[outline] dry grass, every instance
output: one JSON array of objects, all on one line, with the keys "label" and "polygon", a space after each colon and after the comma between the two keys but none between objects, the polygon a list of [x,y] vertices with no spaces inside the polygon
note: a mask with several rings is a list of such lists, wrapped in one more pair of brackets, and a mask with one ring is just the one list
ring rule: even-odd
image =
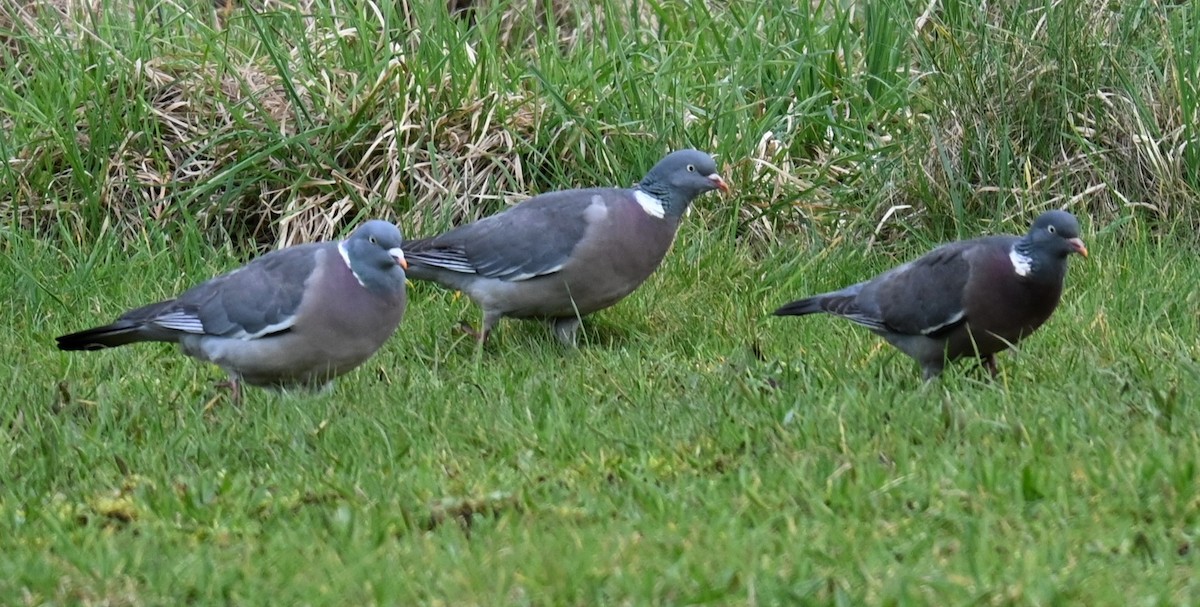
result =
[{"label": "dry grass", "polygon": [[[962,206],[964,213],[1007,221],[1038,208],[1064,207],[1105,221],[1147,210],[1153,224],[1194,230],[1200,228],[1200,210],[1187,164],[1188,132],[1180,108],[1179,80],[1169,77],[1181,56],[1148,57],[1142,45],[1168,46],[1173,7],[1148,12],[1136,30],[1129,31],[1130,14],[1112,1],[1026,6],[1011,2],[989,3],[979,22],[947,23],[937,11],[921,33],[922,54],[919,68],[931,84],[902,154],[916,162],[901,164],[907,173],[901,203],[910,206],[909,220],[919,221],[926,213],[953,217],[951,203]],[[1062,41],[1066,31],[1072,32],[1073,47]],[[1148,59],[1162,59],[1166,64],[1147,63]]]},{"label": "dry grass", "polygon": [[[982,13],[948,2],[895,11],[897,48],[911,48],[913,58],[890,73],[870,74],[863,49],[842,43],[828,52],[778,37],[780,25],[767,10],[747,17],[730,7],[707,7],[730,39],[701,48],[688,30],[699,17],[683,5],[639,3],[637,13],[593,2],[524,0],[451,4],[449,20],[412,3],[362,5],[272,0],[227,9],[166,3],[139,17],[163,29],[148,34],[128,31],[138,5],[61,0],[45,3],[7,0],[0,5],[0,36],[8,49],[14,99],[26,94],[47,64],[46,54],[98,56],[108,70],[64,117],[48,113],[42,123],[13,117],[38,113],[10,107],[3,120],[13,139],[1,203],[14,222],[43,229],[60,223],[84,239],[103,223],[132,236],[151,224],[191,223],[267,247],[329,237],[365,215],[398,218],[415,236],[478,217],[544,189],[590,185],[573,167],[588,167],[587,175],[630,175],[616,142],[633,141],[656,152],[687,143],[715,151],[738,186],[738,233],[750,243],[813,229],[825,239],[849,230],[887,241],[917,223],[1016,220],[1036,207],[1064,206],[1105,219],[1143,211],[1161,223],[1200,226],[1192,181],[1200,175],[1187,153],[1193,131],[1177,99],[1195,91],[1191,58],[1162,54],[1165,65],[1147,65],[1135,43],[1164,46],[1174,7],[1150,12],[1135,40],[1118,5],[1098,0],[1080,6],[989,3]],[[694,84],[695,98],[668,100],[687,108],[676,125],[656,125],[650,115],[627,121],[628,108],[614,118],[596,110],[639,85],[592,80],[569,71],[609,66],[620,76],[623,61],[640,62],[634,70],[680,69],[675,85],[696,72],[715,81]],[[771,91],[769,85],[800,70],[766,64],[815,61],[820,88]],[[812,10],[822,23],[862,23],[864,9],[819,3]],[[879,77],[898,81],[882,100],[865,94]],[[629,54],[598,55],[598,46],[616,38]],[[755,82],[737,81],[757,59],[767,62]],[[137,117],[98,122],[105,105]],[[1070,49],[1060,40],[1067,29],[1081,37]],[[756,56],[735,57],[731,39]],[[682,40],[668,41],[671,28],[683,31]]]},{"label": "dry grass", "polygon": [[[327,27],[308,17],[302,37],[286,42],[283,71],[265,55],[246,57],[231,51],[220,61],[199,61],[183,56],[120,63],[127,72],[116,79],[133,84],[153,123],[142,132],[133,132],[100,163],[108,167],[96,196],[105,213],[128,232],[140,232],[146,222],[165,223],[187,219],[279,245],[329,237],[360,213],[389,216],[396,200],[407,200],[407,207],[450,210],[414,215],[408,223],[421,232],[431,216],[439,222],[460,220],[522,197],[503,193],[525,191],[529,186],[517,147],[537,125],[546,103],[528,96],[481,90],[476,86],[449,96],[450,76],[428,83],[408,63],[422,41],[422,32],[413,31],[405,44],[392,44],[391,57],[375,75],[338,68],[344,44],[353,43],[358,34],[355,26]],[[49,20],[43,7],[18,7],[19,28],[35,40],[68,31],[89,34],[92,8],[65,2]],[[57,141],[51,138],[25,147],[11,166],[60,166],[55,182],[66,183],[73,169]],[[43,212],[72,214],[70,205],[38,205],[45,195],[28,187],[15,191],[9,204],[27,225]],[[252,183],[242,183],[236,175],[247,170],[248,136],[283,148],[255,161]],[[341,123],[360,111],[370,113],[369,135],[338,132]],[[77,148],[94,151],[84,115],[74,127]],[[252,28],[252,20],[231,15],[222,24],[227,30]],[[305,15],[317,9],[310,3],[296,3],[285,8]],[[315,160],[302,152],[323,151]],[[311,64],[326,68],[311,74]]]}]

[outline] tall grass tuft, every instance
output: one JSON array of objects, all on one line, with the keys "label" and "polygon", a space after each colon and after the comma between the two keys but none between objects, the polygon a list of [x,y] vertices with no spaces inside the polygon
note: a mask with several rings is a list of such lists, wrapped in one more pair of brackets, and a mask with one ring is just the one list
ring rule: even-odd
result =
[{"label": "tall grass tuft", "polygon": [[909,200],[921,200],[930,223],[970,224],[970,219],[1005,220],[1043,208],[1062,206],[1105,223],[1118,216],[1146,215],[1153,223],[1200,227],[1200,209],[1195,203],[1196,181],[1187,168],[1189,128],[1179,110],[1187,104],[1180,94],[1194,78],[1178,76],[1178,61],[1195,61],[1185,54],[1162,52],[1183,47],[1183,38],[1196,35],[1191,8],[1146,2],[1116,3],[1098,1],[1069,3],[989,3],[985,11],[968,2],[941,2],[914,42],[923,83],[913,105],[920,118],[905,141],[899,182]]},{"label": "tall grass tuft", "polygon": [[632,183],[668,149],[691,146],[715,152],[739,192],[733,202],[705,202],[700,210],[747,242],[769,242],[780,232],[823,241],[843,234],[883,238],[918,225],[940,236],[970,233],[996,221],[1022,225],[1035,209],[1062,205],[1102,222],[1133,216],[1165,229],[1200,227],[1197,205],[1195,10],[1188,3],[1113,2],[977,3],[945,1],[699,3],[491,0],[457,13],[441,3],[270,1],[216,9],[206,1],[89,3],[61,0],[45,3],[8,1],[0,10],[2,140],[0,202],[5,222],[84,241],[109,228],[129,239],[145,230],[192,226],[219,240],[270,245],[329,236],[367,214],[399,219],[416,235],[493,212],[534,193],[556,188]]}]

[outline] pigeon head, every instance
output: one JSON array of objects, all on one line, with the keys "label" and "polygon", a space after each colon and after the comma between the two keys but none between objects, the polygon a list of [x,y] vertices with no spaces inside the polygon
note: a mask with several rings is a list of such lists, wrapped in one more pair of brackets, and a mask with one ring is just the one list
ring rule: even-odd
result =
[{"label": "pigeon head", "polygon": [[393,291],[404,286],[407,263],[401,248],[403,237],[398,227],[390,222],[379,220],[371,220],[356,229],[339,247],[343,256],[358,280],[370,290]]},{"label": "pigeon head", "polygon": [[1064,259],[1072,253],[1077,253],[1086,258],[1088,254],[1086,247],[1080,237],[1080,226],[1076,217],[1065,211],[1053,210],[1044,213],[1036,219],[1026,237],[1030,245],[1031,252],[1039,253],[1058,259]]},{"label": "pigeon head", "polygon": [[1055,210],[1046,212],[1037,218],[1026,235],[1017,242],[1010,255],[1015,271],[1027,280],[1043,283],[1061,283],[1065,275],[1067,266],[1066,259],[1072,253],[1077,253],[1087,258],[1088,252],[1080,236],[1080,227],[1076,218],[1068,212]]},{"label": "pigeon head", "polygon": [[639,188],[662,202],[667,213],[676,216],[682,215],[695,197],[713,190],[729,191],[729,187],[718,172],[716,163],[709,154],[693,149],[685,149],[670,153],[656,164],[639,184]]}]

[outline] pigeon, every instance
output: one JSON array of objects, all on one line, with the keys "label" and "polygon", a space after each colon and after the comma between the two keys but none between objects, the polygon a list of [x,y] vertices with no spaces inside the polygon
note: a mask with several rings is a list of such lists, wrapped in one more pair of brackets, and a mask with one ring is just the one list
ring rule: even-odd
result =
[{"label": "pigeon", "polygon": [[483,343],[501,317],[546,319],[551,322],[556,338],[565,345],[573,346],[582,317],[613,305],[634,291],[657,269],[672,244],[682,216],[695,197],[713,190],[730,191],[711,156],[690,148],[669,153],[651,169],[640,183],[631,189],[609,188],[574,189],[541,194],[499,213],[430,238],[409,241],[405,248],[412,278],[431,281],[465,293],[484,310],[481,330],[467,330]]},{"label": "pigeon", "polygon": [[1022,340],[1047,321],[1060,302],[1069,254],[1077,253],[1086,258],[1089,253],[1080,237],[1080,226],[1074,215],[1057,209],[1038,216],[1025,236],[997,235],[945,244],[917,259],[865,281],[842,289],[788,303],[773,312],[779,316],[797,316],[827,312],[867,327],[919,363],[926,382],[939,375],[948,361],[975,356],[994,377],[996,373],[995,355]]},{"label": "pigeon", "polygon": [[297,245],[268,253],[242,267],[191,288],[178,297],[127,311],[111,324],[55,338],[60,350],[95,350],[148,341],[177,342],[185,355],[219,365],[226,373],[234,402],[241,402],[240,383],[273,388],[319,388],[351,370],[372,356],[396,330],[406,309],[406,261],[401,248],[403,235],[395,225],[379,219],[363,223],[346,240]]}]

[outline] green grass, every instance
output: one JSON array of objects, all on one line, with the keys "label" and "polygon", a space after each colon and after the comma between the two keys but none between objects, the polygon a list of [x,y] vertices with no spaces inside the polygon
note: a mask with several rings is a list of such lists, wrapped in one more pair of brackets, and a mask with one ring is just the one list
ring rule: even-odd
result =
[{"label": "green grass", "polygon": [[586,346],[566,352],[541,325],[506,321],[483,352],[451,328],[459,319],[479,319],[467,301],[423,284],[412,287],[409,315],[386,349],[327,393],[301,397],[250,389],[242,406],[210,402],[219,373],[164,346],[144,345],[96,353],[57,353],[50,344],[53,335],[105,320],[121,309],[164,295],[237,263],[225,250],[185,256],[154,235],[130,253],[110,241],[86,248],[60,247],[10,234],[0,264],[0,288],[10,294],[10,322],[4,325],[0,449],[0,603],[473,604],[1188,604],[1195,595],[1200,429],[1200,328],[1195,291],[1162,288],[1200,281],[1194,247],[1176,242],[1088,234],[1093,259],[1072,265],[1063,305],[1049,324],[1002,360],[1002,377],[993,384],[969,364],[957,365],[938,383],[923,387],[914,364],[855,326],[830,318],[778,319],[766,313],[789,298],[866,276],[920,250],[862,253],[860,246],[829,249],[781,246],[761,258],[691,221],[664,267],[640,292],[586,323]]},{"label": "green grass", "polygon": [[60,14],[55,1],[1,8],[0,153],[0,205],[5,223],[81,241],[106,232],[131,242],[147,224],[186,224],[204,229],[214,243],[267,245],[329,237],[364,216],[398,217],[421,234],[492,212],[532,191],[634,181],[668,149],[693,145],[717,154],[740,196],[721,216],[758,242],[800,227],[816,241],[874,229],[885,217],[884,237],[909,229],[966,235],[1034,208],[1064,206],[1106,222],[1136,216],[1156,231],[1200,230],[1200,157],[1195,152],[1198,12],[1189,2],[998,2],[980,11],[977,2],[911,0],[723,3],[482,0],[473,21],[449,16],[438,2],[271,2],[268,10],[239,10],[219,19],[205,0],[157,3],[115,1],[90,14],[78,6]]},{"label": "green grass", "polygon": [[[1195,543],[1200,539],[1200,418],[1199,161],[1197,149],[1200,13],[1190,2],[1045,2],[879,1],[647,2],[487,0],[470,20],[450,17],[438,2],[274,2],[219,18],[205,2],[106,2],[93,14],[57,1],[0,5],[0,290],[9,296],[0,348],[0,604],[886,605],[1191,605],[1200,592]],[[396,219],[409,236],[430,234],[543,190],[635,182],[666,150],[690,145],[715,153],[736,194],[701,198],[662,269],[627,301],[587,319],[579,350],[562,349],[542,325],[505,321],[482,352],[452,327],[480,316],[467,300],[424,284],[411,285],[409,316],[382,352],[326,393],[289,396],[249,388],[241,407],[219,398],[219,372],[158,344],[94,353],[58,353],[51,339],[176,292],[277,245],[339,235],[368,215]],[[1065,207],[1082,217],[1091,260],[1073,259],[1063,306],[1041,331],[1002,358],[998,382],[963,363],[926,387],[913,363],[861,328],[830,318],[769,318],[777,304],[866,278],[950,238],[1023,230],[1040,209]]]}]

